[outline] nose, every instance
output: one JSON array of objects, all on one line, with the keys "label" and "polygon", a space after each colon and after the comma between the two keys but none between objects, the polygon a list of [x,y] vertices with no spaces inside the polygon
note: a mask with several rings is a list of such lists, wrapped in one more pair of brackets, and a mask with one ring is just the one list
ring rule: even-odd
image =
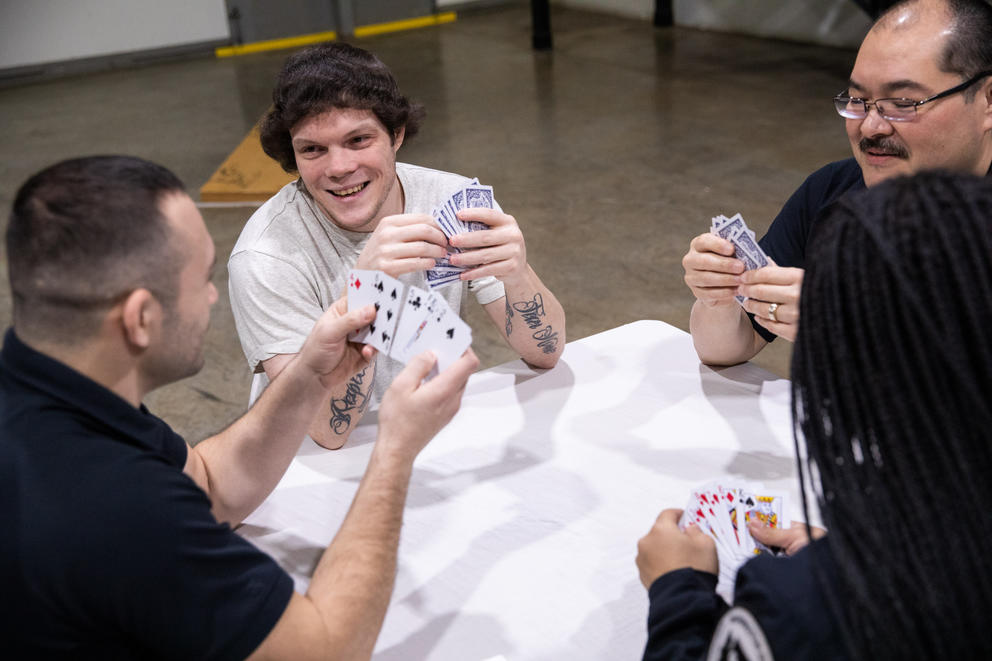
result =
[{"label": "nose", "polygon": [[860,130],[862,134],[868,137],[881,134],[890,134],[893,130],[892,124],[881,115],[876,106],[872,105],[869,109],[867,114],[861,122]]},{"label": "nose", "polygon": [[331,179],[337,179],[345,177],[351,174],[357,167],[355,161],[355,155],[353,150],[332,147],[328,153],[325,165],[324,172],[325,176]]},{"label": "nose", "polygon": [[218,291],[216,287],[213,282],[209,282],[209,290],[208,301],[210,306],[213,306],[217,301],[219,297]]}]

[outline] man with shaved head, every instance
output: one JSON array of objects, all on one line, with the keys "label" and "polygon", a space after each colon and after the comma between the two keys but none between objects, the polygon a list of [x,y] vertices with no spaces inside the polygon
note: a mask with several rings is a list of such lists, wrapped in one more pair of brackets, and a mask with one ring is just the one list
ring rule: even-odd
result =
[{"label": "man with shaved head", "polygon": [[[775,264],[748,272],[735,255],[731,242],[709,233],[694,237],[683,261],[685,280],[697,299],[692,309],[690,328],[698,355],[705,364],[728,365],[749,360],[779,335],[793,342],[798,328],[800,294],[809,236],[824,209],[846,193],[875,185],[886,179],[933,168],[983,175],[992,167],[992,7],[985,0],[910,0],[895,5],[878,18],[861,45],[847,87],[833,99],[838,114],[844,118],[854,157],[828,165],[812,174],[788,201],[759,244]],[[735,301],[735,294],[747,297],[742,307]]]}]

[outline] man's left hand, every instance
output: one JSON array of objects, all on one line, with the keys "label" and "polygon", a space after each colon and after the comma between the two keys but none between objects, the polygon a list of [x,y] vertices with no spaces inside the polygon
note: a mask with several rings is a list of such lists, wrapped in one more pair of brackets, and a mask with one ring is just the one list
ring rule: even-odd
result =
[{"label": "man's left hand", "polygon": [[719,566],[715,542],[695,525],[689,527],[683,532],[677,526],[682,513],[681,509],[666,509],[660,513],[651,530],[638,542],[638,554],[636,560],[642,584],[648,589],[659,576],[674,570],[687,567],[714,574],[718,574]]},{"label": "man's left hand", "polygon": [[491,229],[455,235],[449,238],[449,244],[464,251],[454,255],[449,259],[453,265],[464,266],[470,269],[461,275],[461,280],[472,280],[487,276],[493,276],[503,281],[526,278],[528,273],[525,242],[523,235],[514,217],[494,209],[482,208],[467,208],[459,211],[457,215],[462,222],[480,222],[488,225]]},{"label": "man's left hand", "polygon": [[770,331],[790,341],[794,341],[798,330],[800,312],[799,303],[804,270],[797,268],[779,267],[773,263],[768,266],[750,271],[746,271],[740,276],[742,284],[738,288],[738,294],[749,298],[743,305],[747,312],[752,313],[759,324]]}]

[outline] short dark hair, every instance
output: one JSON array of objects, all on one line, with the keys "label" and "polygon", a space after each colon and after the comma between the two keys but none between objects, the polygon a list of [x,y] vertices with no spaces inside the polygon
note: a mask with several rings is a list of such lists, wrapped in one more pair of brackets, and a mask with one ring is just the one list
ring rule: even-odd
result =
[{"label": "short dark hair", "polygon": [[163,305],[170,308],[176,297],[181,256],[159,205],[167,194],[185,192],[182,182],[167,168],[138,158],[126,156],[92,156],[62,161],[30,177],[17,192],[6,232],[6,246],[15,330],[64,345],[95,333],[102,312],[132,290],[143,287],[152,291]]},{"label": "short dark hair", "polygon": [[[948,0],[948,6],[952,16],[953,26],[939,64],[941,70],[959,74],[962,78],[967,79],[986,71],[992,73],[992,6],[983,0]],[[964,91],[965,99],[970,102],[974,98],[981,86],[975,85]]]},{"label": "short dark hair", "polygon": [[892,178],[862,193],[843,197],[813,231],[802,288],[800,322],[792,363],[793,410],[800,475],[810,482],[829,533],[825,541],[836,570],[835,575],[815,567],[851,658],[990,658],[992,650],[985,607],[992,588],[992,570],[986,558],[991,533],[992,461],[992,347],[988,335],[992,322],[992,177],[926,171],[913,177]]},{"label": "short dark hair", "polygon": [[273,105],[260,122],[260,138],[263,150],[288,172],[297,172],[290,131],[301,119],[336,108],[371,110],[394,140],[401,128],[405,130],[405,139],[413,138],[426,112],[421,104],[412,102],[400,93],[397,83],[387,66],[370,52],[342,42],[312,46],[288,58],[279,75],[272,95]]},{"label": "short dark hair", "polygon": [[[949,16],[951,29],[937,66],[943,71],[960,75],[965,80],[986,71],[992,71],[992,6],[985,0],[943,0],[943,4]],[[922,0],[904,0],[895,4],[880,15],[874,25],[888,25],[891,18],[903,7],[913,4],[919,4]],[[964,90],[965,101],[972,101],[980,88],[979,84]]]}]

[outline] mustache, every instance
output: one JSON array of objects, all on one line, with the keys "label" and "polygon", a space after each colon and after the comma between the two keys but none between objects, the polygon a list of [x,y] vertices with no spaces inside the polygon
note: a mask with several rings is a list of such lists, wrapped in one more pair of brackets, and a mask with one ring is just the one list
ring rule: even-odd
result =
[{"label": "mustache", "polygon": [[866,138],[861,139],[858,144],[860,151],[865,152],[870,150],[875,151],[880,151],[900,158],[904,158],[908,156],[907,150],[900,144],[894,140],[886,137],[878,138]]}]

